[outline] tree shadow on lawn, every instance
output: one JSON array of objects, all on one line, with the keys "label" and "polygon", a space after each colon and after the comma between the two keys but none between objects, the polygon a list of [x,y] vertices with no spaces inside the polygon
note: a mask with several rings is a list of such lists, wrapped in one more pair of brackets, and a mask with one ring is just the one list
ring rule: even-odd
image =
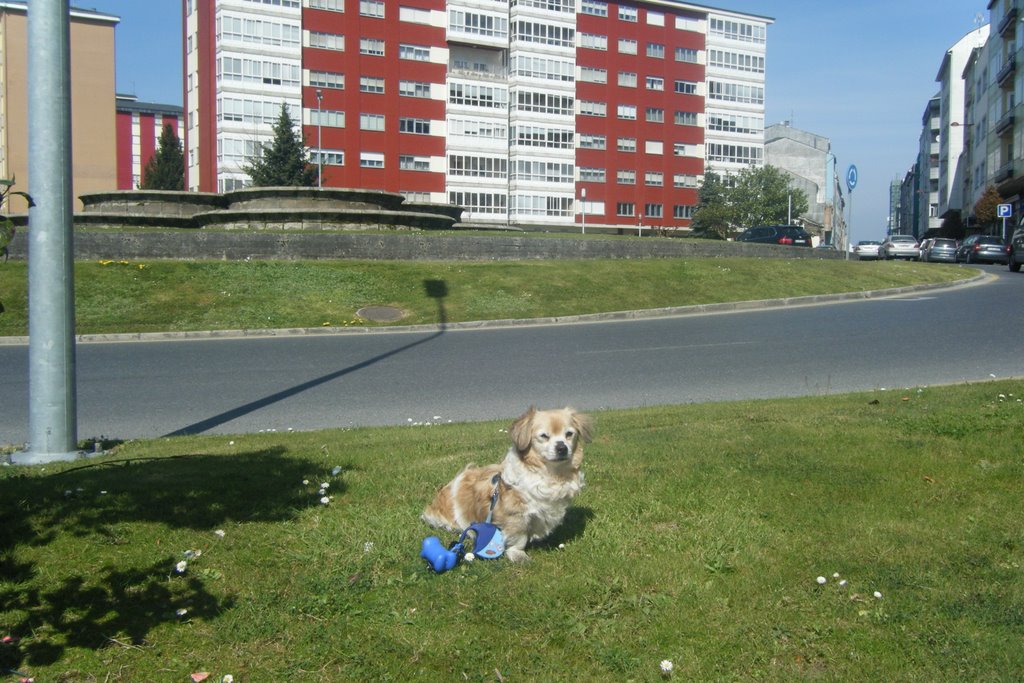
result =
[{"label": "tree shadow on lawn", "polygon": [[[221,525],[232,523],[287,521],[304,509],[319,505],[319,497],[299,484],[305,479],[332,482],[331,495],[341,495],[347,488],[322,465],[300,457],[282,457],[286,449],[278,447],[230,456],[199,454],[156,459],[98,462],[40,477],[16,476],[0,480],[0,614],[7,613],[16,621],[0,622],[3,636],[26,639],[23,647],[10,643],[0,646],[0,672],[18,668],[25,662],[40,666],[55,663],[69,646],[96,649],[111,645],[140,646],[156,625],[180,620],[175,609],[187,609],[189,619],[213,619],[233,606],[233,600],[218,598],[207,590],[201,572],[174,573],[181,549],[162,551],[160,556],[129,564],[104,566],[98,573],[76,573],[69,558],[67,567],[45,568],[23,558],[21,550],[48,545],[69,534],[81,538],[95,537],[99,545],[129,543],[120,537],[120,525],[146,523],[210,534]],[[42,574],[63,577],[48,585],[38,577]]]}]

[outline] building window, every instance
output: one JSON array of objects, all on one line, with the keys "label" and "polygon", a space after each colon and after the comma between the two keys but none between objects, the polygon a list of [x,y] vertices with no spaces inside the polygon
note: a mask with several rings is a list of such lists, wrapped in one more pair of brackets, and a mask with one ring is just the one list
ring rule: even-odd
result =
[{"label": "building window", "polygon": [[660,187],[664,185],[664,176],[662,172],[656,172],[650,171],[645,173],[645,185],[649,186]]},{"label": "building window", "polygon": [[607,103],[603,102],[597,102],[581,100],[579,103],[580,107],[580,115],[586,116],[605,117],[607,110]]},{"label": "building window", "polygon": [[659,77],[647,76],[645,80],[645,85],[648,90],[660,91],[664,91],[664,79]]},{"label": "building window", "polygon": [[733,83],[725,83],[718,81],[707,81],[708,99],[733,102],[764,105],[764,87]]},{"label": "building window", "polygon": [[685,125],[694,126],[698,125],[698,116],[696,112],[680,111],[676,111],[674,114],[674,121],[675,125]]},{"label": "building window", "polygon": [[663,217],[663,205],[655,203],[646,203],[644,213],[647,218],[659,219]]},{"label": "building window", "polygon": [[650,107],[646,109],[645,117],[647,122],[658,123],[664,123],[664,109]]},{"label": "building window", "polygon": [[314,149],[310,151],[310,164],[315,165],[320,164],[327,165],[344,166],[344,152],[340,150],[323,149],[319,150]]},{"label": "building window", "polygon": [[314,109],[309,110],[310,125],[314,126],[318,125],[341,128],[345,127],[345,111]]},{"label": "building window", "polygon": [[360,92],[375,94],[383,94],[385,91],[385,79],[382,78],[364,76],[360,78]]},{"label": "building window", "polygon": [[691,205],[675,205],[673,208],[673,218],[678,219],[691,219],[694,211],[696,207]]},{"label": "building window", "polygon": [[618,10],[618,17],[620,21],[634,23],[638,22],[638,9],[634,7],[630,7],[622,5],[619,5]]},{"label": "building window", "polygon": [[619,72],[617,82],[620,87],[631,87],[635,88],[637,85],[637,74],[632,72]]},{"label": "building window", "polygon": [[449,30],[453,32],[471,34],[487,37],[504,38],[508,37],[508,21],[506,17],[452,9],[449,14]]},{"label": "building window", "polygon": [[399,167],[401,170],[424,171],[430,171],[430,157],[407,155],[399,155]]},{"label": "building window", "polygon": [[680,174],[675,174],[673,177],[673,186],[676,188],[684,188],[689,189],[698,187],[698,179],[696,175]]},{"label": "building window", "polygon": [[360,129],[368,131],[385,131],[385,117],[383,114],[361,113],[360,116]]},{"label": "building window", "polygon": [[674,89],[676,93],[692,95],[697,93],[698,85],[696,82],[678,80],[674,82]]},{"label": "building window", "polygon": [[606,2],[599,0],[582,0],[580,8],[580,13],[595,16],[604,17],[608,17],[608,8]]},{"label": "building window", "polygon": [[507,90],[495,87],[455,82],[451,82],[449,88],[449,103],[483,108],[503,110],[507,108]]},{"label": "building window", "polygon": [[403,133],[407,133],[423,135],[431,135],[431,121],[428,119],[423,119],[404,117],[399,119],[399,131]]},{"label": "building window", "polygon": [[580,33],[579,36],[580,47],[585,48],[603,51],[607,51],[607,47],[608,41],[607,36],[594,34]]},{"label": "building window", "polygon": [[647,56],[651,58],[664,59],[665,53],[665,47],[663,44],[653,43],[648,43],[646,50]]},{"label": "building window", "polygon": [[675,50],[675,60],[679,62],[694,63],[698,63],[699,56],[698,55],[698,50],[691,48],[677,47]]},{"label": "building window", "polygon": [[308,7],[314,9],[318,9],[337,12],[344,12],[344,4],[345,0],[308,0]]},{"label": "building window", "polygon": [[580,77],[580,81],[585,82],[604,84],[607,83],[607,70],[605,69],[590,67],[581,67]]},{"label": "building window", "polygon": [[360,166],[363,168],[384,168],[384,153],[362,152],[360,156]]},{"label": "building window", "polygon": [[625,120],[636,120],[637,116],[637,109],[636,105],[620,104],[617,108],[617,118]]},{"label": "building window", "polygon": [[573,97],[531,90],[520,90],[517,94],[517,110],[527,112],[534,112],[567,116],[575,113],[575,101]]},{"label": "building window", "polygon": [[618,39],[618,51],[623,54],[637,54],[638,48],[638,44],[636,40],[628,39]]},{"label": "building window", "polygon": [[430,61],[430,48],[423,46],[403,44],[399,48],[399,59],[418,61]]},{"label": "building window", "polygon": [[620,217],[633,217],[635,214],[635,204],[631,202],[618,202],[616,206],[616,215]]},{"label": "building window", "polygon": [[431,85],[429,82],[407,81],[399,81],[399,95],[402,96],[422,98],[430,98],[431,94]]},{"label": "building window", "polygon": [[315,87],[337,89],[344,89],[344,74],[340,73],[317,71],[310,71],[309,76],[309,85]]},{"label": "building window", "polygon": [[411,23],[424,24],[429,25],[431,22],[431,15],[430,10],[424,9],[401,6],[399,10],[399,17],[400,21]]},{"label": "building window", "polygon": [[309,47],[329,50],[340,51],[344,51],[345,41],[344,36],[339,34],[310,31],[309,34]]},{"label": "building window", "polygon": [[581,167],[579,170],[579,178],[580,182],[591,182],[604,183],[606,180],[606,170],[602,168],[585,168]]},{"label": "building window", "polygon": [[631,153],[635,153],[637,148],[637,143],[636,138],[624,137],[617,138],[617,151]]},{"label": "building window", "polygon": [[374,56],[385,56],[385,42],[383,39],[367,38],[360,38],[360,53],[362,54]]},{"label": "building window", "polygon": [[504,214],[507,209],[507,195],[499,193],[460,192],[453,191],[449,193],[449,203],[463,207],[469,214]]},{"label": "building window", "polygon": [[385,3],[381,0],[360,0],[359,7],[359,12],[361,16],[380,18],[384,18],[385,14]]},{"label": "building window", "polygon": [[636,181],[636,174],[635,170],[618,170],[616,176],[618,184],[631,185],[635,185]]},{"label": "building window", "polygon": [[664,143],[659,140],[647,140],[645,143],[645,153],[653,155],[663,155]]},{"label": "building window", "polygon": [[586,134],[580,134],[579,143],[579,149],[585,149],[606,150],[606,136],[602,135]]},{"label": "building window", "polygon": [[451,176],[457,177],[507,178],[507,159],[499,157],[486,157],[467,155],[448,155],[448,171]]},{"label": "building window", "polygon": [[709,34],[732,40],[761,44],[765,44],[766,33],[764,25],[755,25],[737,21],[726,20],[710,17],[708,27]]}]

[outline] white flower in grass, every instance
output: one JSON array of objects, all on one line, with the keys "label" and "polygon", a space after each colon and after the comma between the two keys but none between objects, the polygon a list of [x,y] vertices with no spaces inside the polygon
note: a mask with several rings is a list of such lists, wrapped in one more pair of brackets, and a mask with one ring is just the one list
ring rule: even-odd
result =
[{"label": "white flower in grass", "polygon": [[328,505],[330,503],[330,499],[328,496],[324,496],[320,498],[320,503],[324,505]]},{"label": "white flower in grass", "polygon": [[374,543],[371,541],[366,541],[368,542],[364,542],[364,553],[368,553],[372,551],[374,548]]},{"label": "white flower in grass", "polygon": [[178,608],[175,613],[179,617],[183,617],[188,614],[188,610],[184,608]]},{"label": "white flower in grass", "polygon": [[332,476],[337,476],[343,471],[343,467],[339,466],[335,466],[332,470]]},{"label": "white flower in grass", "polygon": [[471,552],[467,553],[466,553],[464,557],[464,561],[468,563],[475,561],[475,554]]},{"label": "white flower in grass", "polygon": [[837,572],[834,572],[833,574],[833,578],[838,579],[840,576],[841,575]]},{"label": "white flower in grass", "polygon": [[225,532],[223,529],[219,529],[215,531],[214,530],[214,534],[220,538],[224,538],[225,536]]},{"label": "white flower in grass", "polygon": [[179,574],[183,574],[187,570],[188,564],[186,561],[183,560],[178,562],[175,566],[175,571]]},{"label": "white flower in grass", "polygon": [[222,683],[234,683],[234,679],[232,675],[230,674],[225,674],[222,679]]},{"label": "white flower in grass", "polygon": [[840,581],[839,584],[841,587],[845,587],[847,585],[848,581],[845,579],[844,579]]},{"label": "white flower in grass", "polygon": [[674,666],[672,661],[667,659],[661,661],[659,665],[660,669],[663,674],[670,674],[673,670]]},{"label": "white flower in grass", "polygon": [[877,599],[881,599],[882,597],[882,593],[878,591],[874,591],[873,596]]},{"label": "white flower in grass", "polygon": [[305,485],[309,485],[309,481],[308,479],[304,479],[303,481],[302,479],[302,484]]},{"label": "white flower in grass", "polygon": [[328,482],[324,482],[320,484],[320,488],[322,489],[326,489],[329,488],[330,484]]},{"label": "white flower in grass", "polygon": [[823,576],[818,576],[816,580],[819,585],[824,585],[827,581],[827,579]]}]

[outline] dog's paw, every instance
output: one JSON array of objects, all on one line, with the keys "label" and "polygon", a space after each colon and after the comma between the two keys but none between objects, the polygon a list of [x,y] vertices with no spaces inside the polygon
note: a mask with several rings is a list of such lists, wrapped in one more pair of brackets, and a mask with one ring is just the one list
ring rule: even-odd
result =
[{"label": "dog's paw", "polygon": [[522,550],[514,548],[507,549],[507,554],[510,561],[514,563],[521,563],[529,561],[530,559],[527,553]]}]

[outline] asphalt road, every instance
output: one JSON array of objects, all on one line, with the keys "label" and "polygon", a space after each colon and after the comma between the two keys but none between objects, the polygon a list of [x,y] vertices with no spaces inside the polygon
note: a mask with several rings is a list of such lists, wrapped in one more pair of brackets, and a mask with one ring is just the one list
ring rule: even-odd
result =
[{"label": "asphalt road", "polygon": [[[993,265],[988,283],[946,290],[841,303],[625,321],[440,331],[77,344],[78,436],[126,439],[192,433],[236,433],[513,418],[531,404],[546,407],[569,404],[584,410],[887,389],[1024,376],[1024,276]],[[0,444],[23,444],[28,438],[28,346],[0,344]]]}]

